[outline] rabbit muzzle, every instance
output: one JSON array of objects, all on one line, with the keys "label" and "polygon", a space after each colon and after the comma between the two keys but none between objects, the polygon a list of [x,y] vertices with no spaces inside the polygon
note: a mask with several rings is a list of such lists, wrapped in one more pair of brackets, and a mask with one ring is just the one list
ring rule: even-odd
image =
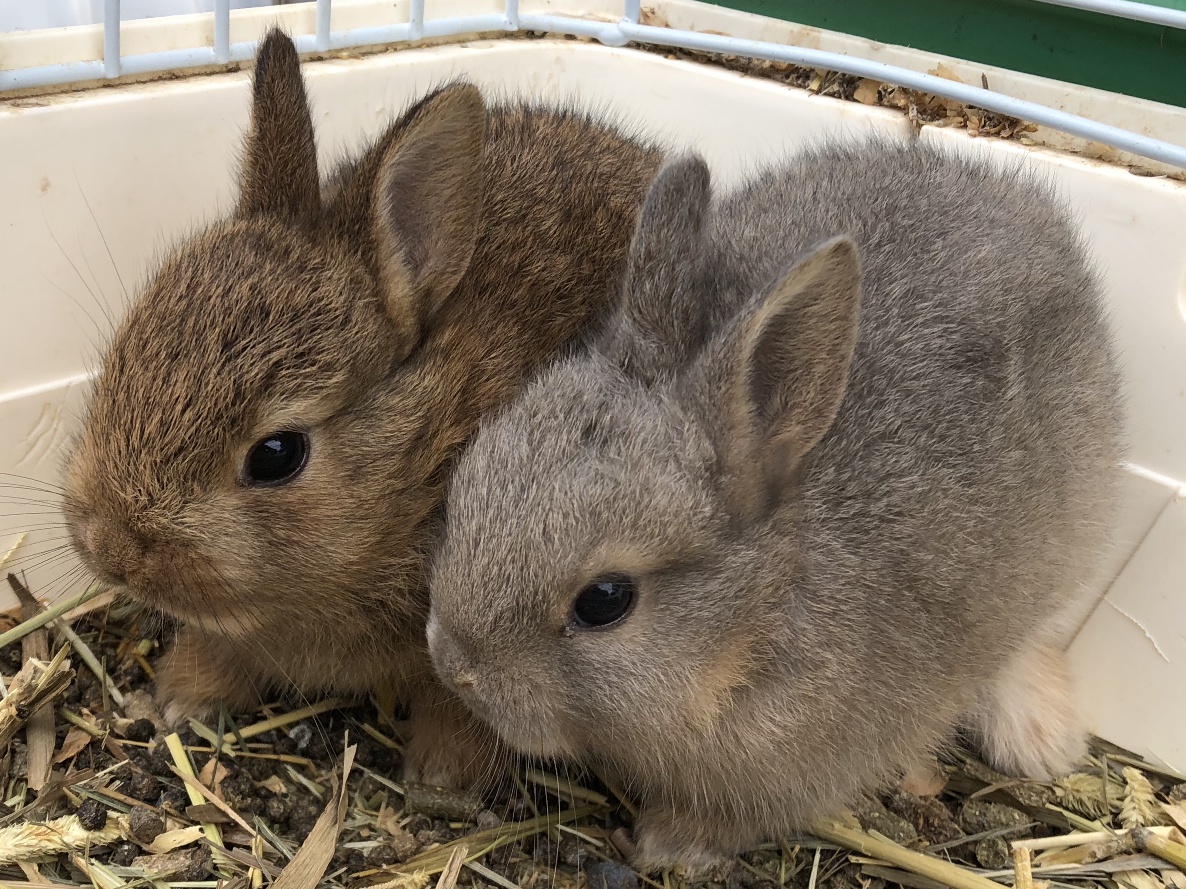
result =
[{"label": "rabbit muzzle", "polygon": [[500,667],[493,657],[475,656],[434,616],[430,617],[426,630],[429,651],[435,670],[443,682],[454,691],[477,717],[488,724],[508,744],[524,754],[544,757],[573,755],[573,745],[547,714],[555,708],[547,706],[551,697],[544,681],[536,681],[520,672]]}]

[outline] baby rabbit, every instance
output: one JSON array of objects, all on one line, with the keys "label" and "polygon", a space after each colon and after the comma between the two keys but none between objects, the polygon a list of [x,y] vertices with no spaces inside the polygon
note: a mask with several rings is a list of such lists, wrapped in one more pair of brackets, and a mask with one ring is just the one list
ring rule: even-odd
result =
[{"label": "baby rabbit", "polygon": [[411,735],[404,762],[407,779],[442,785],[472,784],[491,768],[493,738],[434,677],[423,637],[428,608],[427,559],[438,533],[446,476],[483,412],[505,403],[535,368],[564,348],[611,307],[637,215],[662,158],[657,150],[576,113],[513,105],[488,111],[475,87],[455,82],[422,99],[358,158],[320,188],[312,122],[294,44],[275,30],[262,43],[255,70],[252,114],[235,211],[169,255],[131,308],[109,344],[65,471],[65,512],[76,548],[93,572],[185,624],[158,676],[158,693],[169,721],[209,716],[220,698],[232,709],[253,708],[274,687],[294,689],[302,695],[390,693],[411,707]]},{"label": "baby rabbit", "polygon": [[432,587],[428,642],[436,670],[504,740],[529,754],[568,757],[594,765],[642,802],[635,828],[638,867],[700,867],[829,813],[920,762],[958,727],[976,734],[993,764],[1014,775],[1039,777],[1067,769],[1082,750],[1062,654],[1088,579],[1107,543],[1122,438],[1118,378],[1098,285],[1065,209],[1042,181],[917,145],[858,143],[816,149],[713,201],[708,170],[696,156],[664,166],[649,194],[635,235],[619,311],[591,353],[560,359],[476,435],[453,476]]}]

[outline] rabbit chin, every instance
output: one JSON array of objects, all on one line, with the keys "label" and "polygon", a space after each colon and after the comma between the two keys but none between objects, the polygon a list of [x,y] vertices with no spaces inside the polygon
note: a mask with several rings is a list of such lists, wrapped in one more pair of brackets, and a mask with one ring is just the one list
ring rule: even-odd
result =
[{"label": "rabbit chin", "polygon": [[261,632],[264,627],[258,617],[245,610],[223,610],[217,613],[176,611],[174,615],[188,625],[209,633],[232,639],[251,637]]},{"label": "rabbit chin", "polygon": [[543,727],[535,720],[503,719],[492,725],[496,732],[507,744],[526,756],[545,758],[571,758],[577,755],[577,749],[568,739],[548,728]]},{"label": "rabbit chin", "polygon": [[[459,689],[462,698],[471,711],[490,726],[507,745],[528,756],[546,758],[558,757],[565,758],[575,756],[579,748],[553,723],[539,718],[539,706],[523,706],[507,700],[496,701],[480,699]],[[531,696],[530,690],[523,690],[527,696]]]},{"label": "rabbit chin", "polygon": [[257,611],[243,604],[216,603],[199,595],[182,596],[172,588],[166,596],[156,589],[141,590],[129,586],[124,588],[128,595],[186,625],[204,632],[231,639],[249,637],[258,633],[264,628]]}]

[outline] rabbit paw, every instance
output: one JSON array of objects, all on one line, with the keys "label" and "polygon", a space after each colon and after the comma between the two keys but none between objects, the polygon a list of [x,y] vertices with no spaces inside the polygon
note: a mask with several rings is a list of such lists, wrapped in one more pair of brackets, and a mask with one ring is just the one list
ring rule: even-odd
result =
[{"label": "rabbit paw", "polygon": [[634,831],[635,848],[629,862],[642,873],[655,873],[670,869],[681,871],[683,879],[688,882],[724,882],[723,875],[729,868],[730,862],[728,855],[716,848],[716,838],[722,833],[713,825],[677,816],[672,810],[643,809]]},{"label": "rabbit paw", "polygon": [[431,694],[431,700],[417,700],[413,702],[410,724],[410,739],[405,749],[403,775],[405,781],[445,788],[469,789],[481,792],[491,789],[505,776],[509,762],[508,754],[490,729],[470,714],[459,702]]},{"label": "rabbit paw", "polygon": [[1015,658],[983,695],[970,721],[987,761],[1002,773],[1037,780],[1046,780],[1069,772],[1086,751],[1086,735],[1076,712],[1067,665],[1062,651],[1054,644],[1042,642],[1028,647]]},{"label": "rabbit paw", "polygon": [[930,756],[918,760],[905,772],[899,786],[902,791],[921,798],[936,797],[942,792],[947,783],[947,775],[934,757]]},{"label": "rabbit paw", "polygon": [[210,721],[217,713],[220,699],[231,712],[251,711],[261,705],[262,698],[249,672],[213,638],[198,634],[183,628],[156,671],[156,699],[164,721],[169,728],[179,728],[191,718],[204,722]]}]

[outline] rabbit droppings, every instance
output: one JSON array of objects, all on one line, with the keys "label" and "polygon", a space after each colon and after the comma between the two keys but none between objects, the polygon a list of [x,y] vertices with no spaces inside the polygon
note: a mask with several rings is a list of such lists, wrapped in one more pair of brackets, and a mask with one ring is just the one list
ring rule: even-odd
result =
[{"label": "rabbit droppings", "polygon": [[158,676],[158,694],[169,722],[210,715],[219,699],[235,710],[254,707],[271,688],[360,697],[385,688],[412,710],[405,777],[438,785],[472,785],[491,773],[494,739],[434,677],[424,641],[428,556],[439,530],[445,478],[482,413],[510,399],[531,371],[572,341],[611,307],[637,216],[662,157],[658,150],[574,112],[513,105],[487,110],[476,87],[448,84],[420,101],[365,152],[319,187],[313,128],[295,46],[274,30],[259,51],[237,206],[231,216],[192,238],[165,260],[111,339],[66,467],[65,512],[76,547],[93,572],[185,624]]},{"label": "rabbit droppings", "polygon": [[532,755],[568,757],[597,767],[640,801],[635,864],[648,869],[681,864],[693,871],[822,816],[917,765],[959,726],[978,736],[990,761],[1013,775],[1036,776],[1064,771],[1082,751],[1062,651],[1108,539],[1122,448],[1118,377],[1099,287],[1066,211],[1045,182],[915,144],[863,143],[818,148],[713,202],[708,169],[696,156],[666,165],[649,193],[635,236],[619,310],[592,352],[558,360],[477,433],[451,481],[445,535],[436,558],[427,638],[437,671],[508,743]]}]

